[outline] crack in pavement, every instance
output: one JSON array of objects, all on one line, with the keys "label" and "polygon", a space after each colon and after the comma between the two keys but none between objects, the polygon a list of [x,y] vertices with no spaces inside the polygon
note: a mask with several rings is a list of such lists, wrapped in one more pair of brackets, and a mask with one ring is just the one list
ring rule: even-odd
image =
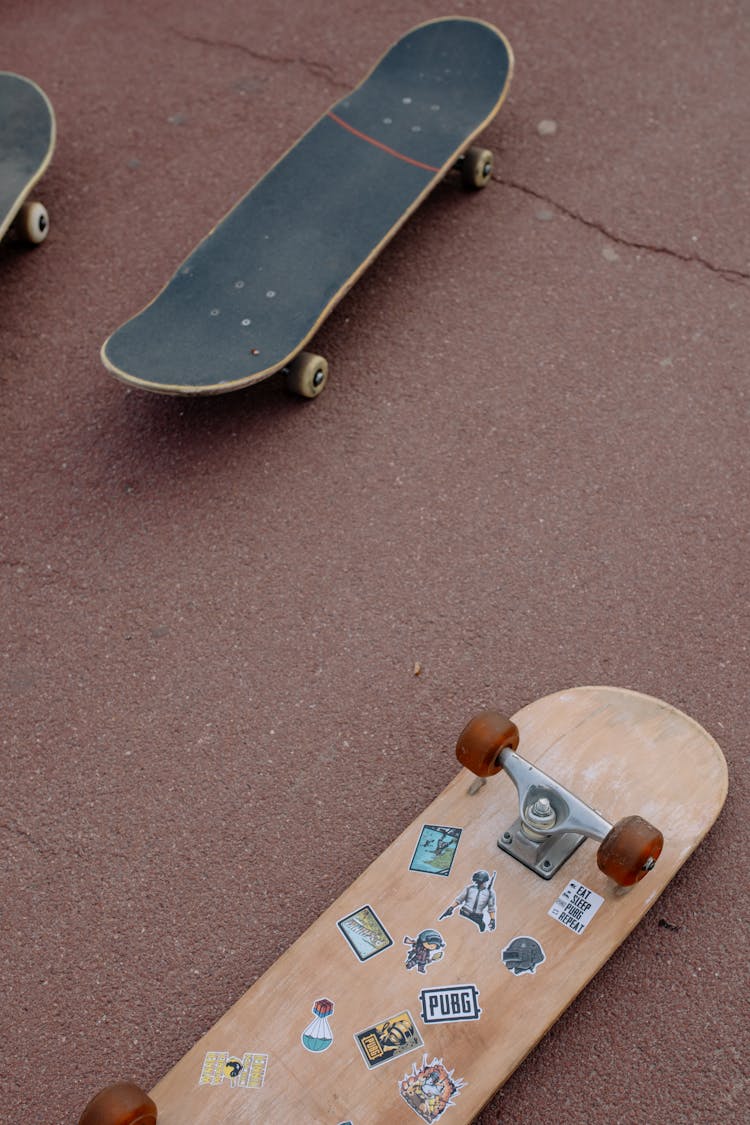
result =
[{"label": "crack in pavement", "polygon": [[173,33],[185,41],[217,49],[229,49],[241,52],[258,61],[271,64],[288,66],[295,65],[301,66],[317,77],[323,77],[334,87],[347,91],[351,89],[350,85],[342,81],[337,77],[333,68],[327,64],[301,57],[272,55],[255,50],[243,44],[230,41],[214,40],[199,36],[192,36],[178,29],[172,28]]},{"label": "crack in pavement", "polygon": [[636,241],[617,234],[601,223],[586,218],[572,209],[529,187],[516,181],[493,176],[493,181],[501,185],[518,191],[547,204],[566,216],[588,228],[597,231],[614,243],[628,248],[665,256],[687,263],[696,263],[726,281],[736,284],[750,280],[750,274],[733,268],[720,266],[697,254],[686,254],[667,246]]}]

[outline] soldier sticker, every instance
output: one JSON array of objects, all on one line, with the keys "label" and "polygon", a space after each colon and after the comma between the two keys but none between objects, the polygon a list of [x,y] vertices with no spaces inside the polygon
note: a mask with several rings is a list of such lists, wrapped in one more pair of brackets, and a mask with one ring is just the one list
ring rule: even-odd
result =
[{"label": "soldier sticker", "polygon": [[360,961],[365,961],[383,951],[393,944],[393,940],[373,910],[369,905],[365,905],[337,922],[337,926]]},{"label": "soldier sticker", "polygon": [[424,1045],[418,1030],[409,1012],[403,1011],[377,1024],[358,1033],[354,1037],[361,1051],[368,1068],[372,1069],[399,1056]]},{"label": "soldier sticker", "polygon": [[545,955],[541,946],[535,939],[527,936],[520,936],[513,939],[502,951],[501,956],[506,968],[517,976],[526,973],[534,973],[538,965],[545,961]]},{"label": "soldier sticker", "polygon": [[455,1104],[454,1100],[466,1084],[465,1080],[454,1077],[454,1071],[447,1069],[442,1059],[434,1058],[428,1064],[428,1054],[423,1054],[421,1066],[413,1064],[411,1072],[407,1072],[399,1083],[399,1093],[410,1108],[425,1122],[429,1125],[439,1119],[447,1108]]},{"label": "soldier sticker", "polygon": [[565,888],[547,913],[575,933],[582,933],[605,900],[599,895],[573,879]]},{"label": "soldier sticker", "polygon": [[264,1083],[268,1061],[268,1055],[254,1052],[247,1052],[241,1055],[233,1055],[225,1051],[210,1051],[205,1054],[198,1085],[219,1086],[226,1082],[233,1088],[260,1089]]},{"label": "soldier sticker", "polygon": [[445,946],[445,942],[440,933],[432,928],[419,932],[416,938],[404,937],[403,943],[412,946],[406,958],[405,966],[408,971],[416,967],[419,973],[424,974],[428,966],[442,958]]},{"label": "soldier sticker", "polygon": [[319,1053],[328,1049],[333,1041],[333,1035],[328,1021],[334,1010],[334,1004],[329,1000],[324,998],[316,1001],[312,1008],[314,1019],[303,1032],[301,1036],[302,1045],[309,1051],[313,1053]]},{"label": "soldier sticker", "polygon": [[482,934],[489,927],[490,932],[495,929],[496,897],[493,888],[496,872],[490,876],[488,872],[480,869],[472,874],[472,882],[459,893],[454,902],[443,911],[438,920],[450,917],[458,907],[460,916],[474,923]]},{"label": "soldier sticker", "polygon": [[461,1022],[480,1019],[481,1009],[478,1004],[479,989],[473,984],[465,984],[421,989],[419,996],[422,1006],[421,1019],[425,1024]]},{"label": "soldier sticker", "polygon": [[434,874],[447,877],[451,870],[462,831],[460,828],[431,825],[425,825],[422,829],[409,869],[418,872]]}]

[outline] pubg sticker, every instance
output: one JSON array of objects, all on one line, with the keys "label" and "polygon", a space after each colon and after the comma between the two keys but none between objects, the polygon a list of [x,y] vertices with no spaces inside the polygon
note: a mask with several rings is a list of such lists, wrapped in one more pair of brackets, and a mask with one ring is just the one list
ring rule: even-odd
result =
[{"label": "pubg sticker", "polygon": [[526,973],[534,973],[538,965],[545,961],[545,955],[541,946],[535,939],[527,936],[520,936],[513,939],[502,951],[501,955],[504,965],[517,976]]},{"label": "pubg sticker", "polygon": [[419,996],[422,1005],[421,1018],[425,1024],[471,1021],[479,1019],[482,1011],[478,1004],[479,989],[473,984],[465,984],[421,989]]},{"label": "pubg sticker", "polygon": [[252,1052],[247,1052],[242,1055],[232,1055],[228,1052],[210,1051],[205,1054],[198,1085],[220,1086],[227,1081],[232,1088],[260,1089],[264,1083],[269,1055]]},{"label": "pubg sticker", "polygon": [[314,1019],[303,1032],[301,1036],[302,1045],[309,1051],[313,1053],[319,1053],[328,1049],[334,1040],[328,1021],[334,1010],[334,1004],[329,1000],[324,998],[316,1001],[312,1008]]},{"label": "pubg sticker", "polygon": [[429,1124],[438,1120],[447,1108],[455,1104],[454,1099],[466,1084],[463,1079],[455,1078],[453,1071],[447,1069],[442,1059],[435,1058],[428,1064],[428,1054],[423,1054],[421,1066],[413,1064],[411,1072],[406,1073],[399,1084],[399,1093],[404,1100],[424,1122]]},{"label": "pubg sticker", "polygon": [[361,962],[365,961],[393,945],[393,940],[370,906],[365,905],[337,922],[337,926]]},{"label": "pubg sticker", "polygon": [[557,920],[575,933],[582,933],[604,901],[601,896],[576,881],[571,881],[562,892],[549,911],[549,915]]},{"label": "pubg sticker", "polygon": [[433,929],[428,929],[419,933],[416,938],[404,937],[403,943],[411,946],[405,962],[406,969],[410,970],[416,967],[419,973],[424,974],[428,966],[442,958],[445,942],[440,933]]},{"label": "pubg sticker", "polygon": [[431,825],[425,825],[422,829],[409,869],[413,871],[434,874],[447,877],[451,870],[462,831],[460,828]]},{"label": "pubg sticker", "polygon": [[404,1011],[358,1033],[354,1037],[361,1051],[368,1068],[372,1069],[399,1056],[424,1045],[418,1030],[409,1012]]},{"label": "pubg sticker", "polygon": [[441,913],[438,921],[452,916],[457,907],[461,916],[474,923],[482,934],[489,927],[490,932],[495,929],[496,897],[493,888],[496,872],[491,877],[488,871],[479,869],[472,876],[472,882],[457,895],[455,901]]}]

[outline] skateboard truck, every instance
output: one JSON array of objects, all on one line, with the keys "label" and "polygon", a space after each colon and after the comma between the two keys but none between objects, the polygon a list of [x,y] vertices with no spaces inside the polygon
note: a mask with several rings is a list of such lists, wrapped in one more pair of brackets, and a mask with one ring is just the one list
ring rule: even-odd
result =
[{"label": "skateboard truck", "polygon": [[457,759],[479,778],[470,788],[470,793],[476,793],[489,776],[504,770],[516,786],[519,802],[519,816],[498,838],[498,847],[543,878],[550,879],[587,838],[598,841],[597,865],[620,886],[634,885],[652,869],[663,847],[663,837],[660,831],[638,816],[630,816],[613,825],[576,795],[515,752],[519,742],[518,728],[508,717],[496,711],[485,711],[475,716],[462,731],[456,746]]}]

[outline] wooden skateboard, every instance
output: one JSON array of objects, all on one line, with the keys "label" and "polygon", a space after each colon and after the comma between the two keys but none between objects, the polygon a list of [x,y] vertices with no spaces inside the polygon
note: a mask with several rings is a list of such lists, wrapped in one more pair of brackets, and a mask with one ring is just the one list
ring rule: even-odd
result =
[{"label": "wooden skateboard", "polygon": [[78,1125],[154,1125],[178,1125],[301,1123],[308,1125],[410,1125],[417,1122],[467,1125],[637,924],[716,820],[727,794],[727,767],[717,743],[694,721],[664,702],[637,693],[608,687],[581,687],[526,705],[512,720],[492,711],[473,717],[459,737],[456,753],[465,768],[445,790],[172,1069],[148,1096],[130,1083],[108,1088],[90,1102]]},{"label": "wooden skateboard", "polygon": [[216,226],[182,264],[156,299],[108,338],[100,353],[107,369],[125,382],[160,393],[188,395],[228,392],[286,369],[289,388],[309,399],[319,394],[328,378],[325,358],[301,351],[330,312],[441,178],[458,163],[466,185],[482,188],[491,178],[492,153],[471,143],[497,113],[509,88],[513,62],[511,48],[499,30],[479,20],[450,18],[419,25],[397,42],[353,91],[332,107]]},{"label": "wooden skateboard", "polygon": [[29,193],[46,169],[54,149],[56,130],[54,112],[46,95],[34,82],[17,74],[0,72],[0,241],[12,226],[29,245],[37,245],[47,237],[50,219],[42,202],[27,199]]}]

